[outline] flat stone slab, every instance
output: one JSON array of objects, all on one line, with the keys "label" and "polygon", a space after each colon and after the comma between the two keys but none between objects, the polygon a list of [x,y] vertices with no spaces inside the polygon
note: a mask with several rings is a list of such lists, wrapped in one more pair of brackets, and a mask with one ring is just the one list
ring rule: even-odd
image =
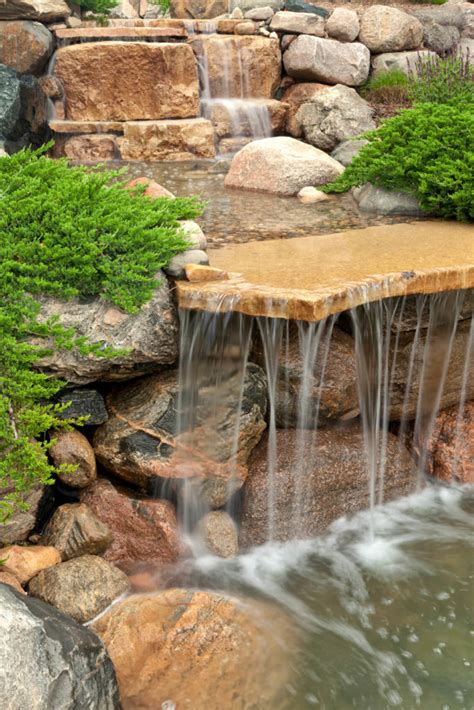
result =
[{"label": "flat stone slab", "polygon": [[115,39],[130,40],[136,39],[140,40],[167,38],[188,38],[188,33],[184,27],[169,26],[161,27],[129,27],[120,26],[116,27],[92,27],[59,29],[54,32],[58,40],[67,40],[68,44],[96,39],[99,40]]},{"label": "flat stone slab", "polygon": [[230,280],[201,283],[177,281],[178,302],[181,308],[211,311],[236,311],[252,316],[264,316],[311,321],[316,321],[359,305],[389,297],[423,293],[433,293],[474,287],[473,226],[440,220],[376,226],[334,234],[279,240],[258,241],[232,245],[208,251],[211,266],[232,272]]},{"label": "flat stone slab", "polygon": [[125,122],[119,121],[83,121],[61,120],[53,120],[49,122],[49,127],[53,132],[63,134],[86,134],[97,133],[101,134],[110,133],[118,133],[122,134],[124,130]]}]

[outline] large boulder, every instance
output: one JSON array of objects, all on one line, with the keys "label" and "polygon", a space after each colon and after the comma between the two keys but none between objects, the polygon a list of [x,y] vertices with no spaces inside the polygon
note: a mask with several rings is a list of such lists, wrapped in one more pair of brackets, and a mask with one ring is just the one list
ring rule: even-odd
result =
[{"label": "large boulder", "polygon": [[[301,335],[307,344],[306,355],[318,346],[314,353],[314,362],[307,362],[301,352],[299,335],[294,324],[290,324],[289,339],[282,340],[276,384],[275,412],[277,426],[310,428],[329,421],[356,415],[358,411],[358,399],[356,379],[356,365],[354,341],[351,336],[336,327],[332,332],[330,342],[326,331],[315,329],[311,323],[306,333]],[[253,355],[257,362],[264,362],[263,347],[257,343]]]},{"label": "large boulder", "polygon": [[275,137],[252,142],[239,151],[233,159],[225,181],[226,187],[266,192],[283,195],[296,195],[302,187],[309,185],[320,185],[328,183],[337,178],[344,170],[343,166],[322,151],[290,137]]},{"label": "large boulder", "polygon": [[21,108],[21,84],[14,70],[6,66],[0,65],[0,135],[9,138],[13,133],[20,116]]},{"label": "large boulder", "polygon": [[173,505],[168,501],[139,498],[124,490],[117,490],[109,480],[100,479],[82,494],[81,499],[94,513],[97,518],[112,532],[113,540],[104,553],[104,558],[126,572],[131,573],[136,568],[145,563],[154,568],[160,568],[169,563],[176,562],[184,549],[179,537],[177,518]]},{"label": "large boulder", "polygon": [[71,14],[71,10],[65,0],[8,0],[0,3],[0,20],[35,20],[47,23],[63,19],[67,17]]},{"label": "large boulder", "polygon": [[62,561],[89,554],[100,554],[104,553],[113,540],[113,535],[107,526],[97,518],[89,507],[82,503],[64,504],[57,509],[48,523],[42,535],[42,542],[46,545],[53,546],[58,552]]},{"label": "large boulder", "polygon": [[[282,540],[311,537],[322,532],[337,518],[369,507],[369,476],[364,435],[358,424],[342,429],[298,430],[277,430],[276,442],[277,446],[276,462],[271,472],[268,467],[268,439],[264,439],[255,450],[249,465],[249,475],[243,490],[240,542],[244,548],[264,543],[269,539]],[[394,435],[388,434],[386,447],[383,497],[386,502],[415,489],[417,478],[415,465],[408,452]],[[376,486],[376,496],[381,492],[379,477]]]},{"label": "large boulder", "polygon": [[346,167],[351,163],[354,158],[369,141],[365,139],[353,139],[351,140],[343,141],[332,151],[331,156],[332,157]]},{"label": "large boulder", "polygon": [[424,216],[426,213],[421,207],[416,197],[412,194],[405,192],[389,190],[367,183],[352,190],[352,194],[357,203],[360,210],[364,212],[371,212],[383,215],[393,215]]},{"label": "large boulder", "polygon": [[353,89],[343,85],[337,85],[325,91],[320,92],[309,101],[302,104],[296,115],[296,122],[301,126],[304,139],[309,143],[322,150],[330,152],[340,143],[367,131],[376,129],[376,125],[373,119],[373,108]]},{"label": "large boulder", "polygon": [[357,37],[360,30],[360,25],[358,16],[355,11],[341,7],[336,7],[327,21],[325,27],[327,34],[332,38],[344,42],[353,42]]},{"label": "large boulder", "polygon": [[372,72],[373,76],[392,70],[398,70],[408,75],[418,72],[418,68],[419,62],[437,58],[437,54],[429,50],[421,50],[419,51],[391,52],[380,54],[372,58]]},{"label": "large boulder", "polygon": [[[43,485],[36,485],[29,491],[21,495],[21,499],[24,504],[24,509],[17,508],[13,514],[6,523],[0,524],[0,545],[5,545],[13,543],[26,541],[35,528],[40,509],[41,503],[45,489]],[[0,488],[0,498],[10,491],[8,486]]]},{"label": "large boulder", "polygon": [[[203,35],[193,40],[192,46],[198,57],[203,56],[207,71],[207,80],[206,91],[210,97],[247,98],[262,98],[271,99],[279,86],[281,70],[281,53],[278,41],[261,36],[235,36],[212,34],[214,35]],[[241,71],[244,66],[246,71]]]},{"label": "large boulder", "polygon": [[183,44],[112,41],[70,45],[57,50],[54,74],[63,84],[66,108],[65,118],[71,120],[149,120],[196,117],[199,113],[199,86],[195,58],[189,45]]},{"label": "large boulder", "polygon": [[423,26],[418,19],[396,8],[382,5],[375,5],[365,10],[362,16],[359,37],[359,41],[369,48],[371,52],[376,53],[400,51],[419,48],[423,41]]},{"label": "large boulder", "polygon": [[119,603],[94,623],[93,627],[103,641],[114,663],[120,688],[123,710],[166,707],[168,702],[179,708],[188,707],[198,709],[210,707],[233,708],[267,707],[278,707],[283,688],[290,679],[288,648],[294,641],[294,633],[280,611],[253,601],[249,606],[236,600],[207,592],[170,589],[161,593],[136,596]]},{"label": "large boulder", "polygon": [[102,642],[92,631],[78,624],[52,607],[36,599],[19,594],[10,587],[0,584],[0,605],[2,610],[0,620],[0,707],[8,709],[42,710],[56,708],[63,710],[76,710],[80,708],[99,708],[103,710],[120,710],[119,692],[114,668]]},{"label": "large boulder", "polygon": [[[145,486],[171,480],[179,488],[181,482],[196,478],[200,481],[214,481],[217,486],[223,480],[228,484],[230,496],[233,489],[240,487],[245,476],[245,465],[251,451],[259,440],[265,427],[266,385],[264,373],[257,365],[249,365],[244,379],[242,392],[239,373],[235,372],[217,387],[211,373],[208,381],[203,383],[197,399],[192,428],[177,434],[178,412],[182,421],[192,421],[186,406],[179,402],[178,373],[174,370],[155,376],[147,377],[117,389],[107,397],[110,419],[96,430],[93,443],[97,458],[105,468],[121,478],[136,485]],[[240,418],[235,406],[242,394],[242,411]]]},{"label": "large boulder", "polygon": [[86,337],[89,342],[100,342],[115,349],[124,349],[129,352],[114,358],[105,358],[92,355],[82,356],[76,351],[55,351],[40,361],[40,366],[43,371],[74,384],[86,384],[99,380],[108,381],[128,379],[175,362],[178,352],[178,321],[176,309],[166,282],[156,289],[151,299],[133,315],[97,297],[88,301],[78,298],[67,301],[54,298],[42,297],[40,319],[45,320],[55,315],[66,328],[73,328],[78,335]]},{"label": "large boulder", "polygon": [[96,478],[97,472],[94,452],[87,438],[80,432],[76,430],[61,431],[54,434],[55,443],[50,450],[50,454],[54,464],[56,467],[67,466],[75,466],[74,470],[70,472],[59,470],[57,475],[63,482],[72,487],[79,488],[84,488],[91,484]]},{"label": "large boulder", "polygon": [[284,11],[275,13],[271,20],[269,28],[271,31],[282,32],[293,34],[303,34],[312,35],[320,37],[324,37],[325,23],[323,18],[313,13],[305,13]]},{"label": "large boulder", "polygon": [[298,111],[301,105],[317,96],[323,91],[327,90],[331,88],[324,84],[308,82],[296,83],[288,87],[282,97],[282,103],[288,105],[286,120],[286,132],[295,138],[302,138],[302,127],[297,118]]},{"label": "large boulder", "polygon": [[53,49],[53,38],[51,32],[43,25],[37,22],[23,21],[0,22],[0,63],[9,66],[19,73],[28,73],[38,75],[43,71]]},{"label": "large boulder", "polygon": [[414,16],[425,26],[432,23],[436,23],[445,26],[455,26],[460,32],[464,29],[467,21],[466,12],[467,8],[465,3],[455,4],[451,2],[442,7],[437,6],[433,7],[428,6],[418,9],[414,9],[411,14]]},{"label": "large boulder", "polygon": [[459,405],[440,411],[436,418],[429,440],[420,442],[427,450],[426,460],[429,474],[441,480],[452,483],[474,484],[474,401],[466,403],[464,408],[460,410]]},{"label": "large boulder", "polygon": [[129,583],[125,574],[102,558],[90,555],[83,555],[42,571],[30,581],[28,588],[29,594],[50,604],[80,623],[88,622],[104,610],[116,599],[129,590]]},{"label": "large boulder", "polygon": [[423,42],[425,47],[436,52],[438,54],[445,55],[456,47],[460,40],[460,31],[453,25],[444,25],[433,22],[424,25],[423,32]]},{"label": "large boulder", "polygon": [[315,81],[330,84],[344,84],[350,86],[359,86],[368,78],[370,64],[370,53],[366,46],[360,43],[343,43],[335,40],[303,35],[299,35],[290,45],[283,56],[284,67],[288,75],[297,79],[305,81]]}]

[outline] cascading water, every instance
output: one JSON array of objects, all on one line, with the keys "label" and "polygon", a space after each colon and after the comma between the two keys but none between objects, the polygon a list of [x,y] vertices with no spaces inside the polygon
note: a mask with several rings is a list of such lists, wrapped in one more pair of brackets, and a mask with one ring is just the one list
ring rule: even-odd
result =
[{"label": "cascading water", "polygon": [[[473,709],[474,684],[467,675],[472,661],[472,572],[468,568],[474,533],[472,488],[424,484],[429,466],[429,444],[440,403],[458,406],[458,421],[472,392],[471,382],[474,323],[469,292],[454,292],[434,296],[402,297],[375,302],[318,323],[289,322],[282,319],[250,318],[225,307],[215,312],[181,311],[182,327],[178,432],[187,436],[190,471],[202,465],[208,472],[221,465],[219,475],[211,482],[203,475],[186,479],[180,495],[180,514],[196,557],[190,573],[188,564],[177,576],[202,585],[265,600],[285,610],[299,633],[298,648],[286,649],[294,680],[281,689],[281,698],[272,708],[297,710],[314,706],[328,709],[447,708]],[[332,436],[359,433],[364,445],[367,511],[336,520],[325,534],[316,536],[332,519],[316,520],[312,503],[320,496],[313,470],[331,447]],[[253,518],[264,528],[257,542],[266,543],[250,549],[245,529],[252,468],[242,489],[247,470],[243,444],[249,412],[249,380],[259,367],[265,371],[267,407],[265,503]],[[242,554],[227,561],[207,554],[197,521],[211,508],[225,508],[241,526]],[[335,369],[330,357],[335,340],[350,333],[354,344],[357,406],[340,406],[337,419],[330,419],[335,405],[328,394]],[[406,466],[407,444],[416,460],[408,497],[386,504],[392,495],[391,480],[398,467]],[[350,484],[341,487],[335,470],[329,485],[351,505],[351,461],[342,461]],[[291,432],[296,445],[285,451],[285,432]],[[282,487],[281,465],[286,458],[288,479]],[[218,482],[220,493],[211,500],[208,489]]]}]

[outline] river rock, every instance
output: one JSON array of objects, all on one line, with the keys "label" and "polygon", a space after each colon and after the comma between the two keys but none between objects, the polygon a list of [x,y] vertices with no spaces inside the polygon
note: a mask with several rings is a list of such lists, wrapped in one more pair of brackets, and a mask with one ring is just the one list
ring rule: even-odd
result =
[{"label": "river rock", "polygon": [[355,40],[359,34],[360,26],[358,15],[355,11],[341,7],[336,7],[326,22],[325,29],[328,35],[332,38],[342,42],[351,42]]},{"label": "river rock", "polygon": [[302,128],[303,136],[307,142],[322,150],[330,152],[341,142],[377,127],[373,119],[373,109],[355,90],[343,85],[337,85],[318,94],[301,105],[296,115],[296,122],[300,124]]},{"label": "river rock", "polygon": [[376,53],[400,51],[419,48],[423,41],[423,26],[417,18],[396,8],[382,5],[374,5],[364,11],[362,16],[359,37],[359,41],[369,48],[371,52]]},{"label": "river rock", "polygon": [[[17,542],[22,542],[28,539],[35,527],[37,518],[44,492],[44,486],[40,485],[36,485],[29,491],[22,494],[22,500],[25,505],[25,510],[16,509],[12,516],[7,523],[0,524],[0,545],[6,545]],[[4,496],[9,489],[7,487],[0,489],[0,497]]]},{"label": "river rock", "polygon": [[82,503],[74,503],[60,506],[55,512],[46,527],[42,536],[43,544],[53,546],[60,553],[62,561],[88,554],[103,554],[114,539],[112,533],[102,521],[97,518],[89,507]]},{"label": "river rock", "polygon": [[330,84],[345,84],[349,86],[359,86],[368,78],[370,64],[370,53],[366,46],[360,43],[344,43],[334,40],[304,35],[299,35],[290,45],[284,54],[283,61],[287,74],[297,79],[305,81],[315,81]]},{"label": "river rock", "polygon": [[288,106],[286,118],[286,132],[295,138],[302,138],[302,128],[296,117],[298,110],[303,103],[310,100],[314,97],[318,96],[320,92],[330,88],[324,84],[302,82],[304,83],[296,83],[288,87],[285,91],[282,97],[282,102]]},{"label": "river rock", "polygon": [[90,555],[84,555],[67,561],[41,572],[30,581],[28,588],[29,594],[50,604],[80,623],[88,622],[107,608],[112,602],[129,589],[129,583],[125,574],[104,559]]},{"label": "river rock", "polygon": [[186,274],[185,267],[190,264],[205,265],[209,265],[209,259],[205,251],[198,249],[188,249],[188,250],[172,257],[168,265],[165,269],[166,274],[176,279],[184,279]]},{"label": "river rock", "polygon": [[[176,435],[178,398],[178,372],[173,370],[136,381],[115,390],[107,399],[110,419],[96,430],[93,443],[97,458],[105,468],[128,482],[145,487],[152,483],[159,484],[171,479],[172,485],[179,488],[183,481],[195,478],[199,485],[211,486],[224,483],[228,496],[241,486],[246,474],[245,464],[251,451],[259,440],[265,427],[266,397],[266,385],[264,373],[257,365],[249,364],[244,380],[241,418],[237,419],[236,404],[240,391],[240,378],[238,372],[232,373],[217,391],[212,378],[201,388],[196,422],[193,429]],[[232,461],[235,442],[235,428],[238,424],[236,461]],[[220,406],[215,405],[217,396]],[[215,431],[220,434],[216,440]]]},{"label": "river rock", "polygon": [[422,50],[418,51],[398,52],[383,53],[372,58],[372,72],[373,76],[395,69],[403,72],[408,75],[412,73],[417,73],[417,63],[420,59],[425,60],[438,58],[436,53],[429,50]]},{"label": "river rock", "polygon": [[327,194],[311,186],[308,186],[303,188],[298,192],[297,196],[299,201],[304,204],[308,204],[320,202],[327,201],[331,199]]},{"label": "river rock", "polygon": [[438,479],[452,483],[470,484],[474,483],[474,400],[466,403],[461,412],[459,405],[440,411],[436,418],[431,435],[428,442],[424,441],[423,445],[427,448],[427,461],[428,473]]},{"label": "river rock", "polygon": [[9,66],[19,73],[26,73],[39,75],[45,67],[47,61],[53,50],[53,38],[51,32],[41,23],[27,21],[0,22],[0,63]]},{"label": "river rock", "polygon": [[[189,45],[182,44],[115,41],[77,44],[61,48],[57,51],[54,74],[63,84],[66,102],[66,118],[70,120],[109,120],[128,121],[190,118],[199,115],[199,94],[198,77],[195,59]],[[137,92],[137,82],[141,88]],[[120,101],[115,100],[120,95]]]},{"label": "river rock", "polygon": [[47,709],[76,710],[80,708],[96,708],[102,710],[120,710],[120,701],[114,668],[102,642],[92,631],[78,624],[52,607],[36,599],[22,595],[7,586],[0,584],[0,665],[2,672],[0,679],[0,707],[7,709],[43,710]]},{"label": "river rock", "polygon": [[207,514],[199,521],[198,530],[204,544],[209,552],[219,557],[226,558],[232,557],[238,554],[238,534],[236,525],[230,515],[224,511],[212,511]]},{"label": "river rock", "polygon": [[427,213],[421,208],[417,198],[413,195],[405,192],[389,190],[367,183],[359,187],[352,189],[352,194],[358,205],[360,210],[364,212],[372,212],[384,215],[400,215],[423,216]]},{"label": "river rock", "polygon": [[323,18],[315,14],[283,11],[275,13],[270,24],[270,30],[280,32],[312,35],[320,37],[324,36],[325,23]]},{"label": "river rock", "polygon": [[63,19],[71,14],[71,11],[67,4],[64,0],[7,0],[7,2],[0,3],[0,20],[36,20],[47,23]]},{"label": "river rock", "polygon": [[442,25],[434,22],[429,24],[425,24],[423,30],[423,42],[425,47],[436,52],[438,55],[444,55],[456,47],[460,40],[460,32],[454,25]]},{"label": "river rock", "polygon": [[255,7],[248,11],[243,14],[246,19],[250,19],[254,21],[261,21],[265,22],[270,20],[274,14],[274,10],[268,5],[261,7]]},{"label": "river rock", "polygon": [[[275,469],[270,476],[267,464],[268,446],[266,437],[256,449],[249,464],[249,475],[243,490],[240,542],[244,549],[268,541],[270,529],[274,540],[286,540],[311,537],[322,532],[336,519],[369,507],[368,472],[364,438],[361,427],[357,424],[343,429],[295,430],[277,430],[277,453]],[[417,482],[415,465],[408,452],[394,435],[388,434],[387,442],[384,493],[384,500],[388,501],[414,490]],[[270,477],[272,481],[272,492],[270,493]]]},{"label": "river rock", "polygon": [[127,379],[175,362],[178,352],[178,321],[175,307],[166,281],[155,290],[151,299],[141,307],[137,313],[131,314],[99,298],[86,301],[77,298],[67,301],[54,298],[39,297],[41,305],[40,320],[46,320],[53,316],[58,316],[61,323],[67,328],[74,328],[77,334],[86,337],[89,342],[101,342],[115,349],[128,349],[129,353],[113,358],[103,358],[91,355],[82,356],[75,351],[56,351],[39,362],[43,371],[74,384],[87,384],[98,380],[107,381]]},{"label": "river rock", "polygon": [[185,237],[193,248],[201,251],[206,249],[207,245],[207,239],[202,229],[198,223],[193,220],[182,220],[180,224]]},{"label": "river rock", "polygon": [[20,82],[14,70],[6,66],[0,65],[0,136],[8,138],[12,135],[20,116],[21,106],[21,87]]},{"label": "river rock", "polygon": [[321,150],[289,137],[276,137],[254,141],[246,146],[233,158],[229,172],[225,179],[225,186],[235,188],[265,192],[283,195],[296,195],[302,187],[309,185],[321,185],[333,181],[345,168]]},{"label": "river rock", "polygon": [[351,140],[343,141],[332,151],[331,156],[332,157],[346,167],[351,163],[354,158],[360,151],[363,147],[369,143],[369,141],[364,139],[353,139]]},{"label": "river rock", "polygon": [[59,418],[71,418],[76,419],[81,418],[85,418],[84,425],[89,426],[96,426],[103,423],[107,420],[108,416],[103,396],[95,389],[84,388],[80,389],[64,390],[55,399],[60,405],[67,405],[65,409],[59,414]]},{"label": "river rock", "polygon": [[244,20],[234,26],[234,35],[253,35],[256,33],[257,27],[256,23],[250,20]]},{"label": "river rock", "polygon": [[1,549],[0,554],[0,558],[6,562],[1,568],[4,571],[14,575],[22,585],[26,584],[28,581],[41,571],[60,563],[61,559],[59,552],[53,546],[21,546],[15,545]]},{"label": "river rock", "polygon": [[113,540],[104,553],[104,558],[129,574],[143,562],[158,568],[176,561],[184,549],[179,537],[176,513],[171,503],[167,501],[138,498],[131,493],[124,490],[117,490],[109,480],[101,479],[81,494],[81,499],[107,527],[113,535]]},{"label": "river rock", "polygon": [[198,158],[215,158],[215,138],[212,124],[204,118],[186,119],[161,120],[153,121],[127,121],[124,125],[124,131],[123,138],[117,139],[122,160],[158,161],[165,160],[192,160]]},{"label": "river rock", "polygon": [[55,466],[71,465],[77,468],[71,473],[58,471],[58,478],[68,485],[75,488],[84,488],[91,484],[96,478],[97,474],[95,457],[93,449],[86,437],[77,430],[55,432],[53,436],[56,442],[50,449],[50,454]]},{"label": "river rock", "polygon": [[[197,54],[205,57],[208,74],[210,96],[215,97],[246,98],[262,98],[271,99],[279,86],[281,75],[281,54],[278,41],[261,36],[233,36],[212,34],[214,35],[203,35],[193,40],[192,47]],[[240,69],[245,65],[245,73]]]},{"label": "river rock", "polygon": [[294,643],[294,636],[285,617],[278,610],[254,601],[249,605],[209,592],[170,589],[163,592],[133,597],[117,604],[94,623],[93,627],[105,644],[116,668],[121,695],[123,710],[165,707],[168,700],[178,708],[206,708],[211,704],[224,708],[250,708],[258,700],[258,708],[278,707],[279,696],[291,676],[287,658],[288,644]]}]

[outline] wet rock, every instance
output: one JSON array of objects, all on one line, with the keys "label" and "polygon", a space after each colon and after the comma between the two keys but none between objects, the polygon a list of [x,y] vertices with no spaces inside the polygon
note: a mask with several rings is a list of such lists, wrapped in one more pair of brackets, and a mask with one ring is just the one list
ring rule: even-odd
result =
[{"label": "wet rock", "polygon": [[[255,365],[249,365],[244,381],[241,417],[237,420],[236,403],[239,399],[241,383],[238,372],[232,373],[217,392],[211,372],[201,389],[194,428],[176,435],[178,396],[178,372],[170,371],[133,382],[111,393],[106,400],[110,415],[109,421],[96,430],[93,443],[97,458],[105,468],[132,484],[143,486],[169,479],[177,481],[195,478],[200,481],[224,481],[232,493],[232,487],[240,487],[245,476],[245,464],[251,451],[259,440],[265,427],[266,387],[264,372]],[[237,462],[231,460],[234,454],[235,430],[238,422]],[[215,405],[217,395],[220,405]]]},{"label": "wet rock", "polygon": [[67,4],[64,0],[8,0],[8,2],[0,4],[0,20],[37,20],[41,22],[52,22],[63,19],[71,14],[71,11]]},{"label": "wet rock", "polygon": [[474,484],[474,401],[466,403],[461,412],[459,405],[440,411],[434,423],[433,430],[428,442],[424,441],[421,443],[428,449],[427,461],[428,473],[438,479],[452,483],[456,482],[464,484]]},{"label": "wet rock", "polygon": [[42,90],[47,97],[53,99],[63,99],[63,88],[61,82],[57,78],[52,75],[44,75],[38,79],[39,84]]},{"label": "wet rock", "polygon": [[17,577],[13,574],[9,572],[0,570],[0,589],[2,585],[7,585],[14,588],[18,593],[25,595],[26,593],[22,587]]},{"label": "wet rock", "polygon": [[84,134],[73,136],[60,136],[56,138],[55,144],[53,149],[54,157],[65,157],[72,161],[90,163],[119,159],[120,155],[116,136],[104,134]]},{"label": "wet rock", "polygon": [[385,53],[372,58],[372,72],[374,76],[387,71],[396,69],[401,71],[408,75],[417,72],[417,63],[420,59],[425,60],[437,57],[436,53],[429,50],[422,50],[418,51],[398,52]]},{"label": "wet rock", "polygon": [[213,101],[205,107],[206,117],[212,122],[216,136],[221,138],[235,135],[237,124],[239,136],[251,136],[255,128],[255,119],[264,123],[269,120],[273,134],[277,134],[284,131],[288,106],[284,103],[273,99],[255,99],[251,102],[234,102],[231,108],[226,101]]},{"label": "wet rock", "polygon": [[258,707],[278,707],[279,695],[290,677],[287,655],[288,644],[294,642],[294,635],[282,613],[271,607],[254,602],[249,606],[216,594],[178,589],[171,589],[161,593],[133,597],[118,604],[94,623],[94,629],[105,643],[116,669],[124,710],[160,707],[171,699],[177,707],[208,708],[210,698],[216,698],[221,708],[250,708],[258,697]]},{"label": "wet rock", "polygon": [[107,420],[108,416],[103,396],[97,390],[86,388],[81,389],[65,390],[56,398],[57,403],[69,405],[58,415],[62,418],[86,418],[85,423],[86,426],[95,426],[103,423]]},{"label": "wet rock", "polygon": [[88,554],[92,555],[104,553],[113,540],[113,535],[106,525],[98,519],[87,505],[79,503],[61,505],[49,521],[42,536],[43,544],[53,546],[59,552],[62,561]]},{"label": "wet rock", "polygon": [[0,63],[9,66],[19,73],[26,73],[38,75],[42,72],[53,50],[53,38],[51,32],[40,23],[27,21],[0,22]]},{"label": "wet rock", "polygon": [[170,9],[171,17],[182,19],[209,19],[224,15],[228,12],[229,6],[227,0],[196,0],[171,0],[170,5]]},{"label": "wet rock", "polygon": [[315,14],[283,11],[285,12],[277,12],[273,17],[270,24],[270,29],[273,31],[300,34],[314,35],[320,37],[324,36],[325,23],[322,17]]},{"label": "wet rock", "polygon": [[238,554],[238,537],[237,528],[233,520],[229,514],[224,511],[212,511],[202,518],[198,526],[199,533],[207,549],[213,554],[219,557],[226,558],[232,557]]},{"label": "wet rock", "polygon": [[343,85],[337,85],[318,94],[301,105],[296,115],[296,120],[301,126],[305,140],[316,147],[328,152],[333,150],[341,142],[370,130],[374,130],[376,125],[373,119],[373,108],[353,89]]},{"label": "wet rock", "polygon": [[0,554],[0,558],[6,562],[2,565],[1,570],[14,575],[23,586],[26,583],[42,570],[46,569],[55,565],[59,564],[61,560],[59,552],[53,546],[19,546],[15,545],[1,549]]},{"label": "wet rock", "polygon": [[184,279],[186,274],[185,268],[188,264],[207,265],[209,264],[209,260],[205,251],[197,249],[190,249],[173,257],[165,269],[167,275],[177,279]]},{"label": "wet rock", "polygon": [[47,98],[42,90],[38,81],[33,75],[24,75],[20,77],[21,91],[21,120],[16,134],[26,134],[26,140],[34,145],[39,145],[44,142],[48,136],[47,129]]},{"label": "wet rock", "polygon": [[[358,398],[356,382],[356,363],[353,337],[334,327],[329,344],[326,334],[322,330],[319,336],[314,326],[309,326],[313,333],[313,339],[320,337],[318,350],[314,359],[314,366],[309,373],[301,355],[298,333],[291,323],[288,340],[284,339],[280,355],[275,405],[277,426],[310,428],[318,420],[319,424],[357,414],[358,410]],[[257,345],[253,355],[257,362],[263,362],[264,356],[261,344]],[[306,410],[300,411],[303,379],[307,386],[305,393]],[[307,331],[305,338],[311,334]]]},{"label": "wet rock", "polygon": [[342,42],[351,42],[355,40],[359,34],[360,26],[358,15],[355,11],[341,7],[336,7],[326,22],[325,29],[328,35],[332,38]]},{"label": "wet rock", "polygon": [[297,118],[297,113],[301,105],[305,102],[310,100],[329,88],[328,86],[324,84],[303,82],[294,84],[286,89],[282,97],[282,102],[288,105],[286,124],[286,132],[296,138],[302,138],[302,127]]},{"label": "wet rock", "polygon": [[423,32],[423,42],[425,47],[436,52],[438,54],[443,55],[447,53],[451,50],[456,47],[460,40],[460,32],[454,25],[442,25],[434,22],[429,24],[424,25]]},{"label": "wet rock", "polygon": [[329,196],[323,192],[311,186],[308,186],[303,188],[298,192],[297,196],[300,202],[305,203],[315,203],[330,200]]},{"label": "wet rock", "polygon": [[297,79],[305,81],[315,81],[330,84],[344,84],[350,86],[359,86],[368,78],[370,64],[370,53],[366,46],[360,43],[342,43],[334,40],[304,35],[300,35],[291,44],[284,54],[283,61],[287,74]]},{"label": "wet rock", "polygon": [[118,140],[119,148],[122,159],[127,160],[156,161],[165,160],[191,160],[197,158],[215,158],[214,130],[211,123],[203,118],[150,121],[129,121],[124,124],[124,136]]},{"label": "wet rock", "polygon": [[[37,485],[30,491],[22,495],[22,500],[26,506],[25,510],[16,510],[8,522],[0,525],[0,545],[6,545],[27,540],[35,527],[41,501],[45,488],[41,485]],[[7,487],[0,489],[0,498],[8,492],[10,488]]]},{"label": "wet rock", "polygon": [[132,188],[138,185],[145,184],[146,188],[143,194],[148,197],[155,199],[163,197],[167,197],[174,198],[175,195],[157,182],[146,177],[139,177],[128,182],[126,186],[128,188]]},{"label": "wet rock", "polygon": [[[66,118],[72,120],[117,120],[124,121],[187,118],[197,116],[199,112],[199,91],[196,64],[191,48],[185,44],[113,41],[78,44],[61,48],[57,51],[54,74],[63,84],[66,101]],[[137,92],[137,80],[141,88]],[[115,100],[118,94],[121,101]]]},{"label": "wet rock", "polygon": [[379,5],[375,5],[364,11],[361,21],[359,40],[374,53],[393,52],[419,48],[422,44],[423,38],[423,26],[417,18],[396,8]]},{"label": "wet rock", "polygon": [[345,168],[321,150],[289,137],[277,137],[254,141],[239,151],[232,161],[229,172],[225,179],[225,186],[235,188],[265,192],[283,195],[293,195],[298,193],[301,188],[310,185],[320,185],[333,181]]},{"label": "wet rock", "polygon": [[84,488],[91,484],[97,477],[96,463],[93,449],[86,437],[77,430],[70,431],[60,431],[53,434],[57,442],[50,448],[50,454],[55,466],[70,465],[76,466],[76,468],[72,473],[58,472],[58,478],[69,486],[76,488]]},{"label": "wet rock", "polygon": [[[261,544],[269,539],[269,530],[274,540],[311,537],[323,531],[336,519],[369,507],[368,473],[364,437],[358,424],[344,429],[296,430],[277,430],[277,455],[275,469],[270,477],[267,465],[268,448],[266,439],[262,440],[251,458],[248,478],[243,490],[240,543],[244,547]],[[384,500],[388,501],[413,491],[416,484],[416,467],[408,452],[394,435],[388,433],[386,455]],[[273,491],[270,496],[270,478]],[[377,482],[377,492],[381,488]]]},{"label": "wet rock", "polygon": [[354,158],[367,143],[368,145],[368,141],[364,139],[353,139],[351,140],[343,141],[332,151],[331,156],[332,157],[346,167],[351,163]]},{"label": "wet rock", "polygon": [[21,87],[20,82],[14,70],[8,67],[0,65],[0,135],[9,138],[13,133],[20,116],[21,106]]},{"label": "wet rock", "polygon": [[90,555],[84,555],[43,571],[31,580],[28,587],[29,594],[50,604],[80,623],[88,622],[107,608],[112,602],[129,589],[129,583],[125,574],[104,559]]},{"label": "wet rock", "polygon": [[50,606],[36,599],[20,595],[9,587],[0,584],[0,665],[2,672],[0,683],[0,707],[5,708],[24,708],[30,710],[58,709],[73,710],[80,708],[99,708],[103,710],[118,710],[120,706],[119,693],[114,668],[102,642],[92,631],[79,625]]},{"label": "wet rock", "polygon": [[[280,82],[281,66],[281,54],[278,42],[262,36],[242,36],[204,35],[193,40],[192,45],[195,52],[199,54],[204,54],[207,65],[209,81],[209,88],[211,96],[219,96],[239,98],[262,98],[271,99],[276,91]],[[242,62],[245,66],[245,74],[241,70]]]},{"label": "wet rock", "polygon": [[352,194],[357,203],[361,211],[369,212],[373,212],[384,215],[399,215],[423,216],[427,214],[421,208],[418,201],[415,196],[408,193],[380,188],[368,183],[360,187],[352,189]]},{"label": "wet rock", "polygon": [[167,501],[134,498],[133,494],[118,490],[107,480],[101,479],[81,494],[81,499],[107,527],[113,535],[113,540],[104,554],[104,558],[128,573],[141,563],[146,563],[159,568],[166,564],[175,562],[184,550],[179,538],[176,513],[171,503]]},{"label": "wet rock", "polygon": [[83,356],[74,351],[57,351],[41,360],[40,365],[43,371],[74,384],[87,384],[98,380],[107,381],[127,379],[174,362],[177,357],[178,320],[176,309],[166,282],[156,289],[151,299],[135,314],[130,314],[97,297],[88,301],[76,298],[68,301],[52,298],[39,298],[41,305],[40,319],[45,320],[52,316],[58,316],[61,323],[67,328],[74,328],[78,335],[86,337],[89,342],[101,342],[115,349],[127,349],[130,353],[114,358],[101,358],[93,355]]}]

